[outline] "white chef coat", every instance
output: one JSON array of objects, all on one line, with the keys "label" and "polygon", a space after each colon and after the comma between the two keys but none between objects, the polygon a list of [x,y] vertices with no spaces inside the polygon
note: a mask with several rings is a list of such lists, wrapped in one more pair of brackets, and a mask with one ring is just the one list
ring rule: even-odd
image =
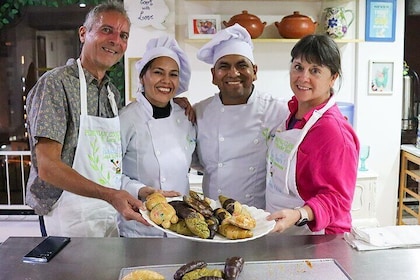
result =
[{"label": "white chef coat", "polygon": [[[120,126],[118,115],[118,109],[115,100],[114,95],[108,86],[108,97],[115,116],[112,118],[103,118],[95,116],[91,116],[87,114],[87,89],[85,76],[79,58],[76,63],[78,63],[80,87],[81,111],[79,133],[77,146],[73,164],[73,168],[88,179],[111,188],[119,189],[121,185],[121,149]],[[48,235],[61,235],[75,237],[114,237],[118,236],[117,222],[117,211],[108,203],[103,200],[85,197],[70,192],[64,191],[59,199],[53,206],[51,211],[44,217],[46,229]]]},{"label": "white chef coat", "polygon": [[269,94],[258,92],[255,88],[246,104],[224,106],[218,94],[194,105],[197,119],[197,145],[196,152],[204,172],[203,181],[203,189],[204,195],[216,201],[221,194],[235,199],[244,204],[261,208],[265,208],[266,168],[267,142],[269,137],[288,115],[287,102],[273,97]]},{"label": "white chef coat", "polygon": [[[139,189],[145,185],[164,190],[175,190],[184,195],[188,194],[189,188],[188,174],[192,157],[196,144],[196,135],[195,128],[185,115],[185,111],[171,100],[171,113],[167,118],[154,119],[152,106],[144,96],[140,94],[137,101],[131,103],[120,111],[123,158],[122,164],[124,171],[121,187],[137,198]],[[119,215],[119,227],[121,235],[127,237],[152,236],[163,236],[162,232],[152,227],[145,226],[135,221],[127,221]]]},{"label": "white chef coat", "polygon": [[[284,121],[275,134],[275,136],[271,143],[268,151],[267,166],[267,171],[266,210],[271,213],[283,209],[293,209],[304,205],[304,201],[299,194],[296,182],[296,169],[297,151],[299,146],[312,126],[321,118],[323,114],[335,104],[335,98],[331,97],[325,106],[319,110],[315,110],[305,125],[302,129],[286,129],[286,121]],[[325,231],[316,232],[312,232],[307,225],[300,227],[291,227],[284,233],[297,235],[314,234],[323,234]]]}]

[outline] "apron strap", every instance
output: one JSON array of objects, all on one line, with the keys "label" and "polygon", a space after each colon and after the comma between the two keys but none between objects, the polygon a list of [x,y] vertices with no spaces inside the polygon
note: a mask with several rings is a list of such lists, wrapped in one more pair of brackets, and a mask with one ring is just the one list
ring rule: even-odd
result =
[{"label": "apron strap", "polygon": [[[298,140],[294,146],[290,153],[291,157],[290,155],[287,160],[286,174],[289,174],[290,165],[293,158],[296,153],[298,148],[309,130],[322,116],[323,114],[335,104],[335,100],[334,96],[331,96],[327,103],[324,107],[319,110],[314,110],[313,114],[312,115],[308,121],[302,129],[302,132]],[[287,187],[288,181],[288,176],[286,176],[285,181]],[[287,189],[286,187],[287,191],[289,191],[288,187]]]},{"label": "apron strap", "polygon": [[[81,115],[87,115],[87,87],[86,80],[81,63],[80,58],[78,58],[77,61],[79,73],[80,88],[81,104]],[[110,85],[107,85],[108,97],[114,116],[118,116],[118,107],[115,100],[115,95],[111,90],[109,86]]]},{"label": "apron strap", "polygon": [[305,132],[301,134],[301,135],[298,142],[296,144],[291,152],[291,154],[295,153],[295,152],[306,135],[307,131],[321,118],[323,114],[335,104],[335,100],[334,96],[332,96],[324,107],[319,110],[314,110],[313,114],[312,115],[308,121],[302,129]]},{"label": "apron strap", "polygon": [[108,93],[108,97],[112,110],[114,114],[114,116],[118,116],[118,107],[115,100],[115,95],[110,88],[109,83],[107,86]]},{"label": "apron strap", "polygon": [[86,80],[81,63],[80,58],[78,58],[77,61],[79,73],[80,92],[81,98],[80,97],[81,103],[81,115],[87,115],[87,89]]}]

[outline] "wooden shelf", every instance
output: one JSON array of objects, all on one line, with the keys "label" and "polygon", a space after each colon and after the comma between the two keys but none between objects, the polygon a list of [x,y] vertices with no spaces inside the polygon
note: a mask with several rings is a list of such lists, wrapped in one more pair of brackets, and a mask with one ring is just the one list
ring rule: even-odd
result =
[{"label": "wooden shelf", "polygon": [[409,182],[408,178],[409,176],[419,184],[420,178],[420,170],[415,168],[420,168],[420,158],[418,153],[410,150],[411,147],[402,147],[401,152],[401,164],[399,192],[399,197],[397,219],[397,224],[401,225],[405,224],[403,220],[407,218],[407,216],[411,216],[417,220],[417,224],[420,224],[420,213],[418,208],[413,208],[412,206],[413,202],[420,202],[420,194],[412,190],[409,186]]},{"label": "wooden shelf", "polygon": [[[256,38],[258,39],[253,39],[251,40],[255,43],[295,43],[299,41],[299,39],[295,39],[275,38]],[[361,39],[338,39],[334,41],[338,44],[353,43],[360,43],[365,41]],[[211,40],[209,39],[185,39],[184,41],[188,43],[204,44],[205,43]]]}]

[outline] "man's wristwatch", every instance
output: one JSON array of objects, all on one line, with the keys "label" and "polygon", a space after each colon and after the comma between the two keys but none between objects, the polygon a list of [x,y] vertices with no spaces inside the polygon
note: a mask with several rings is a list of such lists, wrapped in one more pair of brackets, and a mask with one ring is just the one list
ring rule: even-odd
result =
[{"label": "man's wristwatch", "polygon": [[300,212],[300,219],[294,224],[297,226],[302,226],[307,224],[308,222],[308,212],[302,207],[298,207],[294,209],[297,210]]}]

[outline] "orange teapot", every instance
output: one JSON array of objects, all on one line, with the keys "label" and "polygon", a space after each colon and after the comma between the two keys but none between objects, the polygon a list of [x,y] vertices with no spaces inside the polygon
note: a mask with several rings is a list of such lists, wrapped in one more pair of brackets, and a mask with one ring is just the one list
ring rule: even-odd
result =
[{"label": "orange teapot", "polygon": [[224,26],[227,27],[231,26],[237,23],[246,29],[249,33],[252,39],[258,38],[263,33],[265,25],[267,24],[266,22],[262,22],[258,16],[251,14],[247,13],[249,12],[245,10],[241,12],[243,13],[230,17],[232,18],[228,21],[229,22],[223,21]]},{"label": "orange teapot", "polygon": [[314,33],[318,24],[317,22],[312,22],[311,18],[305,15],[301,15],[298,11],[294,11],[293,15],[289,15],[282,18],[281,22],[274,22],[277,28],[279,33],[283,38],[294,39],[299,39],[307,35]]}]

